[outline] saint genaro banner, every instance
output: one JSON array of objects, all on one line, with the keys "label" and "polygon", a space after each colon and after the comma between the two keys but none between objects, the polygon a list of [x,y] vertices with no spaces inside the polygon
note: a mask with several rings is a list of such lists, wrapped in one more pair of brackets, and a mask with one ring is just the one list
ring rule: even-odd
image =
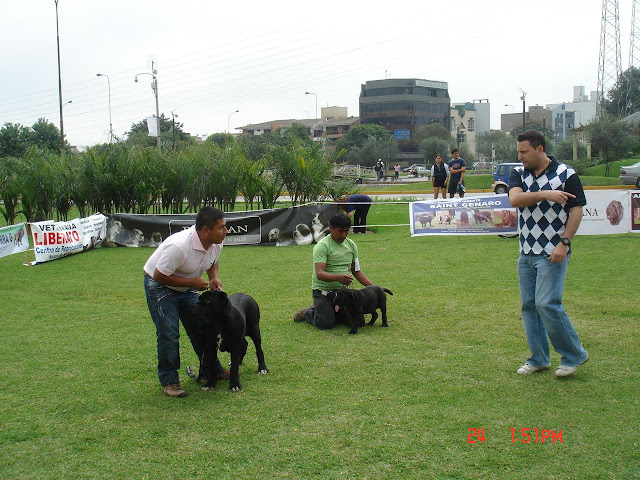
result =
[{"label": "saint genaro banner", "polygon": [[505,235],[517,233],[517,211],[511,205],[506,194],[489,196],[457,199],[423,201],[410,203],[410,227],[412,236],[427,235],[447,235],[500,234]]},{"label": "saint genaro banner", "polygon": [[[313,204],[294,207],[244,212],[225,212],[225,216],[228,233],[223,245],[273,245],[277,246],[304,245],[316,243],[327,235],[329,219],[337,212],[337,206],[333,204],[317,205]],[[156,247],[170,235],[194,225],[196,214],[156,215],[132,214],[109,214],[107,234],[103,246],[117,246],[136,247],[141,246]]]},{"label": "saint genaro banner", "polygon": [[0,228],[0,257],[2,257],[25,251],[29,248],[29,242],[25,223],[20,223],[22,224],[8,226],[6,227]]},{"label": "saint genaro banner", "polygon": [[84,251],[96,247],[102,243],[106,235],[107,227],[106,223],[107,217],[101,214],[96,214],[89,217],[76,219],[65,222],[46,221],[31,223],[31,229],[35,255],[35,264],[41,263]]},{"label": "saint genaro banner", "polygon": [[[415,236],[432,234],[447,235],[497,234],[517,234],[518,209],[511,207],[507,194],[460,199],[423,201],[410,203],[411,234]],[[583,215],[577,235],[615,234],[633,232],[640,232],[640,191],[610,190],[585,190],[587,205],[583,207]]]}]

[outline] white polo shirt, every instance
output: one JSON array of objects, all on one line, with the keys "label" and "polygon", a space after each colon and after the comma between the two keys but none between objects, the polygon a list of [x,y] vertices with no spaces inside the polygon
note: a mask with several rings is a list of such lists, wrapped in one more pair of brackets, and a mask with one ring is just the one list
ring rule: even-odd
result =
[{"label": "white polo shirt", "polygon": [[[222,248],[223,244],[213,244],[205,250],[198,236],[194,225],[187,229],[173,234],[164,240],[144,265],[144,272],[152,277],[156,269],[165,276],[174,275],[185,278],[195,278],[199,277],[216,263]],[[189,287],[166,286],[170,288],[182,292],[187,291]]]}]

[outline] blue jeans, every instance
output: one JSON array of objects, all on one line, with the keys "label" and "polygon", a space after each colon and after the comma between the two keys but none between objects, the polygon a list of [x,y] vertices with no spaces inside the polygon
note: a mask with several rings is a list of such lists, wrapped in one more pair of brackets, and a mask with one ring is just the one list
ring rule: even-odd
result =
[{"label": "blue jeans", "polygon": [[[158,376],[162,386],[179,382],[178,372],[180,368],[179,339],[179,323],[181,321],[196,353],[199,359],[203,351],[203,340],[199,323],[193,316],[193,308],[198,302],[199,295],[196,290],[190,289],[184,292],[177,291],[157,282],[145,274],[144,279],[144,285],[147,303],[152,319],[156,327],[158,363]],[[223,369],[218,359],[216,374]]]},{"label": "blue jeans", "polygon": [[584,362],[589,354],[582,346],[577,333],[564,309],[562,298],[569,256],[562,262],[554,263],[546,256],[531,254],[520,254],[518,262],[518,271],[522,305],[522,315],[525,332],[532,355],[526,362],[537,367],[548,366],[550,362],[548,337],[553,347],[561,356],[561,364],[568,366],[577,366]]}]

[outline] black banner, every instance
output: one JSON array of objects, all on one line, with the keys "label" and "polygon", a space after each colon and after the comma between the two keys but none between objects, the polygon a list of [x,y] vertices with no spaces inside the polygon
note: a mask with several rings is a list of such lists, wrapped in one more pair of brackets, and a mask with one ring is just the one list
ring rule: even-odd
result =
[{"label": "black banner", "polygon": [[[335,203],[325,205],[307,205],[287,208],[241,212],[225,212],[228,233],[223,245],[273,245],[280,246],[314,244],[328,234],[329,219],[338,211]],[[196,214],[155,215],[133,214],[108,214],[107,233],[103,246],[119,246],[136,247],[141,246],[156,247],[170,235],[194,225]]]}]

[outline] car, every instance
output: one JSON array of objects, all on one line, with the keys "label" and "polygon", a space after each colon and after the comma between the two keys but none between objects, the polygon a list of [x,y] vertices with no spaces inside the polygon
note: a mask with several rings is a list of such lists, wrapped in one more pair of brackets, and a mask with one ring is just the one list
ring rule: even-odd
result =
[{"label": "car", "polygon": [[628,185],[634,185],[638,188],[640,188],[640,161],[634,164],[629,166],[620,166],[620,172],[619,179],[621,184]]},{"label": "car", "polygon": [[523,164],[518,162],[512,163],[502,163],[498,165],[495,172],[493,176],[494,180],[491,187],[493,191],[497,194],[502,194],[507,193],[508,189],[508,180],[510,173],[514,168],[523,166]]},{"label": "car", "polygon": [[401,170],[410,174],[413,171],[414,167],[417,171],[418,176],[422,176],[429,175],[430,173],[430,168],[429,168],[424,164],[414,164]]},{"label": "car", "polygon": [[479,161],[474,163],[473,164],[473,168],[476,169],[490,169],[492,165],[491,166],[491,162],[487,162]]}]

